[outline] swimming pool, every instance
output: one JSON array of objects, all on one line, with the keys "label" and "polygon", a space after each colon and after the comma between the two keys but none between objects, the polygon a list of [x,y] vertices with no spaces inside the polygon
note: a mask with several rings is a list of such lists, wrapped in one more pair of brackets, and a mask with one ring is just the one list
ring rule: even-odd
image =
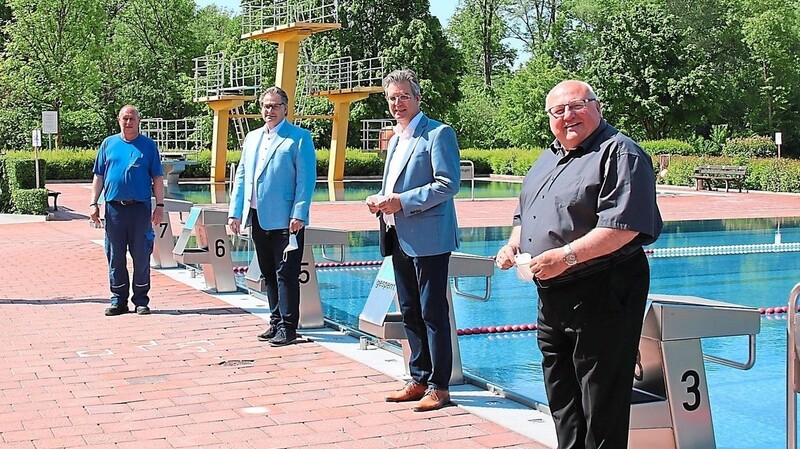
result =
[{"label": "swimming pool", "polygon": [[[652,247],[659,255],[650,259],[652,270],[651,292],[655,294],[687,295],[757,307],[767,307],[786,304],[789,292],[800,279],[800,253],[795,251],[704,256],[676,256],[669,254],[670,248],[703,248],[712,246],[763,245],[800,242],[800,219],[780,219],[780,237],[776,236],[779,220],[771,219],[724,220],[670,222],[666,224],[662,237]],[[751,370],[745,372],[706,362],[710,398],[718,449],[769,449],[785,446],[786,430],[785,395],[785,320],[763,318],[761,331],[757,338],[757,362]],[[464,371],[505,389],[540,402],[546,402],[535,332],[517,332],[502,334],[459,336]],[[456,296],[453,301],[458,328],[536,323],[536,292],[532,285],[518,280],[513,272],[496,270],[492,282],[492,296],[488,302],[478,302]],[[324,312],[328,319],[354,327],[377,271],[369,266],[340,269],[320,269],[318,273]],[[462,252],[481,255],[493,255],[506,239],[510,228],[462,228]],[[346,249],[346,261],[378,259],[377,232],[351,233],[351,246]],[[703,340],[704,352],[736,360],[746,360],[746,337]],[[465,279],[459,285],[464,290],[481,290],[483,281]]]},{"label": "swimming pool", "polygon": [[[512,198],[520,196],[521,183],[515,182],[481,180],[474,180],[474,198]],[[207,183],[180,182],[177,189],[170,188],[166,193],[167,198],[190,201],[196,204],[212,204],[211,186]],[[381,181],[368,181],[354,180],[352,181],[343,181],[342,197],[336,199],[344,201],[363,201],[366,197],[379,191],[381,186]],[[329,201],[329,190],[327,181],[318,181],[311,201],[318,202]],[[457,198],[467,199],[472,198],[471,181],[462,181]],[[230,186],[225,185],[224,202],[229,204]],[[223,198],[220,198],[217,203],[223,202]]]}]

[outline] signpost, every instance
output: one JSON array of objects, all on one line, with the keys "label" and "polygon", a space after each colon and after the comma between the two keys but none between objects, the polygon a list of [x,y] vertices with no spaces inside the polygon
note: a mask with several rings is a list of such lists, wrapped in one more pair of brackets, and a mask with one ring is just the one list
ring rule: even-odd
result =
[{"label": "signpost", "polygon": [[38,151],[41,146],[41,131],[38,129],[33,129],[32,132],[32,145],[34,149],[35,155],[35,171],[36,189],[40,188],[40,184],[39,165]]},{"label": "signpost", "polygon": [[775,135],[775,142],[777,146],[777,158],[780,159],[780,149],[782,142],[782,133],[780,132],[776,132]]},{"label": "signpost", "polygon": [[48,149],[51,149],[51,135],[58,133],[58,111],[42,111],[42,131],[44,134],[48,134]]}]

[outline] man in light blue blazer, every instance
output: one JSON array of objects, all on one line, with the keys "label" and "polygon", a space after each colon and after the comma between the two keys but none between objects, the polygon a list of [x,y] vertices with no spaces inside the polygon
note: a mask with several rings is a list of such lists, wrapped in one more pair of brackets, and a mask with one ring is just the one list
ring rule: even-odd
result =
[{"label": "man in light blue blazer", "polygon": [[450,403],[449,385],[452,369],[451,329],[447,297],[449,260],[451,252],[459,246],[459,240],[454,198],[460,187],[460,157],[456,135],[451,127],[426,117],[420,110],[421,91],[415,72],[406,69],[393,71],[382,81],[390,112],[397,122],[388,150],[381,192],[366,199],[369,210],[381,218],[381,251],[384,256],[392,255],[398,299],[411,352],[409,368],[412,379],[400,390],[389,394],[385,399],[390,402],[419,401],[414,411],[436,410]]},{"label": "man in light blue blazer", "polygon": [[[288,96],[280,87],[270,87],[263,92],[259,100],[265,125],[247,134],[231,193],[229,223],[232,232],[239,234],[242,225],[251,227],[251,236],[255,246],[260,270],[265,280],[267,297],[271,311],[270,327],[257,338],[274,346],[282,346],[294,343],[298,337],[296,331],[299,320],[299,280],[304,240],[304,227],[309,221],[309,211],[316,178],[316,156],[311,134],[306,130],[287,122]],[[285,252],[290,241],[295,249]]]}]

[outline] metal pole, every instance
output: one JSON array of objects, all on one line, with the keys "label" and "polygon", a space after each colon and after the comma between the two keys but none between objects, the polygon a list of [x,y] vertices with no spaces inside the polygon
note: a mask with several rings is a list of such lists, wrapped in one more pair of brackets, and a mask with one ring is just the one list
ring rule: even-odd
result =
[{"label": "metal pole", "polygon": [[36,188],[39,189],[40,187],[39,163],[38,151],[38,147],[34,147],[35,155],[35,174]]},{"label": "metal pole", "polygon": [[793,288],[790,294],[787,315],[787,394],[786,398],[787,412],[787,449],[797,449],[797,403],[796,399],[797,387],[795,384],[798,374],[798,357],[796,343],[796,329],[795,322],[797,314],[797,300],[800,295],[800,283]]}]

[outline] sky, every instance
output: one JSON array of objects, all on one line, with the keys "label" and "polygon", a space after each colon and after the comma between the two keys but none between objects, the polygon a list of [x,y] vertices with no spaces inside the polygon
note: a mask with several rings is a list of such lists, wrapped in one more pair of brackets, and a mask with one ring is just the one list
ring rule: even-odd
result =
[{"label": "sky", "polygon": [[[443,27],[446,27],[449,20],[452,16],[456,8],[457,0],[431,0],[431,4],[430,11],[432,15],[438,17]],[[213,4],[238,12],[239,10],[240,0],[195,0],[195,2],[200,8],[208,5]]]}]

